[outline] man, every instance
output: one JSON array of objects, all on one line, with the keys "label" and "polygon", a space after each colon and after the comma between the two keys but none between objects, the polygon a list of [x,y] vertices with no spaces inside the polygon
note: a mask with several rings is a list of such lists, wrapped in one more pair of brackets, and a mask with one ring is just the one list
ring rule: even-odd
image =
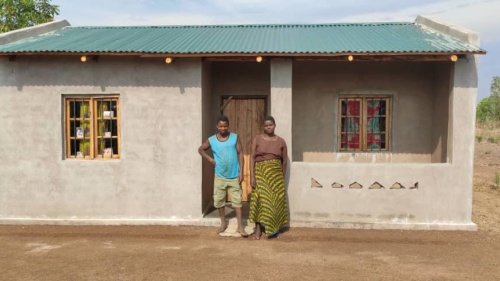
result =
[{"label": "man", "polygon": [[[217,232],[221,233],[225,231],[228,225],[225,219],[225,214],[226,192],[230,193],[232,207],[235,208],[238,223],[237,232],[243,237],[249,236],[245,231],[242,224],[242,213],[241,208],[242,194],[241,183],[243,180],[243,157],[242,146],[237,134],[229,132],[229,119],[225,116],[220,116],[217,121],[217,127],[218,133],[210,137],[199,147],[198,151],[201,156],[209,161],[213,165],[215,165],[214,192],[214,205],[218,210],[221,222],[221,224]],[[206,151],[211,149],[214,156],[213,159]]]}]

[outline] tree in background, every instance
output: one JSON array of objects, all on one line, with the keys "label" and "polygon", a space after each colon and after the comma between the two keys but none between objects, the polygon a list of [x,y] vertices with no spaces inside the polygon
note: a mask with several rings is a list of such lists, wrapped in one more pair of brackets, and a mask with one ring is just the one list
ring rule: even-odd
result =
[{"label": "tree in background", "polygon": [[55,15],[59,15],[59,6],[50,4],[51,0],[0,0],[0,33],[6,32],[17,29],[31,26],[52,21]]},{"label": "tree in background", "polygon": [[490,89],[490,94],[491,96],[500,97],[500,77],[496,76],[494,76],[492,81]]},{"label": "tree in background", "polygon": [[490,96],[486,98],[483,98],[477,106],[476,115],[478,123],[496,123],[500,122],[500,77],[494,76],[492,81],[490,89]]}]

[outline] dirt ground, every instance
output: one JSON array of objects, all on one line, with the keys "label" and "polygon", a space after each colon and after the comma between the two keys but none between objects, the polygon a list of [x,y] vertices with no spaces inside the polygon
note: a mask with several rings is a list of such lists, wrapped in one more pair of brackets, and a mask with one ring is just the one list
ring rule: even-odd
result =
[{"label": "dirt ground", "polygon": [[500,191],[495,188],[495,172],[500,171],[500,144],[483,142],[476,145],[473,220],[478,226],[478,232],[453,231],[348,230],[292,228],[280,239],[262,239],[258,241],[240,238],[218,237],[213,227],[126,226],[113,227],[75,226],[0,226],[0,280],[500,280]]}]

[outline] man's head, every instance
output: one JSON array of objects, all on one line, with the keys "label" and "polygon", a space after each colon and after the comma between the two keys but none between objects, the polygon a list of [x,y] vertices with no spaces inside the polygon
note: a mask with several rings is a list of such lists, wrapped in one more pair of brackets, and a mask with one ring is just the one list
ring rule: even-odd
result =
[{"label": "man's head", "polygon": [[229,131],[229,121],[228,117],[223,115],[223,116],[218,117],[217,122],[217,129],[219,134],[222,135],[227,135],[227,134]]}]

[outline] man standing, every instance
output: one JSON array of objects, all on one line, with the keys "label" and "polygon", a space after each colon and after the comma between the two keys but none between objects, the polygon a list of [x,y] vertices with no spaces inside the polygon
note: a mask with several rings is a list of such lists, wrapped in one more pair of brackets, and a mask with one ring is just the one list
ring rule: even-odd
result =
[{"label": "man standing", "polygon": [[[198,149],[199,154],[206,159],[213,165],[215,165],[214,192],[214,205],[217,209],[221,220],[221,224],[217,232],[220,233],[224,232],[228,225],[225,219],[225,214],[226,192],[230,193],[232,207],[235,208],[238,223],[237,232],[243,237],[249,236],[245,231],[242,224],[242,213],[241,209],[242,205],[242,192],[241,183],[243,180],[243,157],[242,146],[237,134],[229,132],[229,119],[225,116],[220,116],[217,121],[217,127],[218,133],[208,138]],[[212,150],[214,157],[212,158],[207,152],[208,148]]]}]

